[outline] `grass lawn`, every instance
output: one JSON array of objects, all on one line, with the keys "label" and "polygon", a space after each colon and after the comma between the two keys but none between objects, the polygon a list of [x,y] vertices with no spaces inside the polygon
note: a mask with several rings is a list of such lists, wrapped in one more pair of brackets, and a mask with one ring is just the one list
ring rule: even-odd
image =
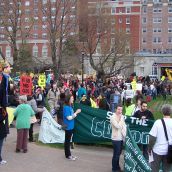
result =
[{"label": "grass lawn", "polygon": [[162,118],[161,109],[162,105],[167,104],[171,104],[172,106],[172,96],[170,95],[168,95],[166,100],[165,100],[161,97],[157,97],[156,100],[152,100],[152,101],[148,103],[148,108],[153,114],[155,119],[157,119]]}]

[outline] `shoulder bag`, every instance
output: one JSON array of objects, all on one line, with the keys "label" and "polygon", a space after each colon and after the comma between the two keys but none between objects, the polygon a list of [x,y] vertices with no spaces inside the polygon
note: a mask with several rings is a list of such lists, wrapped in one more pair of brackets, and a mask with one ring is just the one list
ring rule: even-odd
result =
[{"label": "shoulder bag", "polygon": [[169,141],[166,127],[164,120],[165,119],[161,119],[163,126],[166,138],[166,139],[168,143],[168,147],[167,158],[167,162],[171,164],[172,164],[172,145],[169,144]]}]

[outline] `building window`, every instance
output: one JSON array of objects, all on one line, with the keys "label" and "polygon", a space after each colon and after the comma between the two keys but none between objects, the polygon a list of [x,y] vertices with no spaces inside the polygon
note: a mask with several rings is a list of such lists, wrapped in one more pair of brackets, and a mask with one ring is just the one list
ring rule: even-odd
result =
[{"label": "building window", "polygon": [[6,57],[9,58],[11,57],[11,50],[10,46],[7,46],[6,49]]},{"label": "building window", "polygon": [[153,28],[153,32],[156,33],[161,33],[162,31],[162,29],[160,28]]},{"label": "building window", "polygon": [[161,38],[159,37],[154,37],[153,39],[153,43],[161,43]]},{"label": "building window", "polygon": [[42,0],[42,3],[45,4],[47,3],[47,0]]},{"label": "building window", "polygon": [[98,43],[96,49],[96,53],[101,54],[101,45],[102,44]]},{"label": "building window", "polygon": [[147,29],[146,28],[142,28],[142,33],[146,33],[147,31]]},{"label": "building window", "polygon": [[168,17],[168,23],[172,23],[172,17]]},{"label": "building window", "polygon": [[29,1],[25,1],[25,6],[30,6],[30,2]]},{"label": "building window", "polygon": [[157,75],[158,73],[158,66],[155,62],[152,66],[152,75]]},{"label": "building window", "polygon": [[172,13],[172,7],[168,7],[168,12],[171,13]]},{"label": "building window", "polygon": [[126,33],[130,33],[130,28],[126,28]]},{"label": "building window", "polygon": [[126,13],[131,13],[131,7],[126,7]]},{"label": "building window", "polygon": [[43,39],[46,39],[47,37],[47,33],[43,33],[42,36]]},{"label": "building window", "polygon": [[33,30],[38,30],[38,25],[34,25],[33,28]]},{"label": "building window", "polygon": [[168,28],[168,33],[172,33],[172,28]]},{"label": "building window", "polygon": [[153,23],[161,23],[162,22],[162,18],[160,17],[156,17],[154,18],[153,19]]},{"label": "building window", "polygon": [[42,20],[44,23],[47,19],[47,17],[45,16],[44,17],[43,15]]},{"label": "building window", "polygon": [[153,8],[153,12],[156,13],[161,13],[162,11],[162,9],[160,8]]},{"label": "building window", "polygon": [[30,15],[30,10],[28,9],[25,10],[25,15]]},{"label": "building window", "polygon": [[33,34],[33,38],[36,39],[38,38],[38,34]]},{"label": "building window", "polygon": [[130,24],[130,18],[128,16],[126,19],[126,24]]},{"label": "building window", "polygon": [[163,1],[159,0],[153,0],[154,3],[161,3]]},{"label": "building window", "polygon": [[172,37],[169,37],[168,39],[168,43],[172,43]]},{"label": "building window", "polygon": [[142,38],[142,43],[146,43],[146,38]]},{"label": "building window", "polygon": [[146,17],[143,17],[142,19],[142,23],[146,23],[147,22]]},{"label": "building window", "polygon": [[46,45],[45,44],[42,48],[42,57],[43,57],[47,58],[48,56],[48,49]]},{"label": "building window", "polygon": [[116,9],[117,8],[113,7],[111,9],[111,14],[115,14],[116,13]]},{"label": "building window", "polygon": [[145,5],[143,8],[143,13],[146,13],[147,11],[147,7]]},{"label": "building window", "polygon": [[33,55],[34,57],[38,57],[38,47],[39,46],[35,45],[33,47]]},{"label": "building window", "polygon": [[34,15],[37,16],[38,14],[38,9],[34,9]]}]

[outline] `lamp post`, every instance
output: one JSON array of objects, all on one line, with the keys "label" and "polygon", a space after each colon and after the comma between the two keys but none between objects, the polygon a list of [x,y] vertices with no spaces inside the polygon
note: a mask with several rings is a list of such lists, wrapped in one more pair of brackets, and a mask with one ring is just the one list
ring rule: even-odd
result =
[{"label": "lamp post", "polygon": [[82,83],[83,85],[84,77],[84,52],[82,52]]}]

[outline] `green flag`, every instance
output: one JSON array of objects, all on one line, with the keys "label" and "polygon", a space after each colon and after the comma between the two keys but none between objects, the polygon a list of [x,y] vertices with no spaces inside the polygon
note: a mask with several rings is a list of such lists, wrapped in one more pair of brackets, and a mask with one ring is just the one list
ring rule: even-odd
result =
[{"label": "green flag", "polygon": [[151,169],[146,160],[142,154],[135,141],[132,136],[129,128],[127,126],[127,133],[125,142],[125,146],[124,163],[124,171],[127,172],[136,172],[140,171],[145,172],[151,172]]}]

